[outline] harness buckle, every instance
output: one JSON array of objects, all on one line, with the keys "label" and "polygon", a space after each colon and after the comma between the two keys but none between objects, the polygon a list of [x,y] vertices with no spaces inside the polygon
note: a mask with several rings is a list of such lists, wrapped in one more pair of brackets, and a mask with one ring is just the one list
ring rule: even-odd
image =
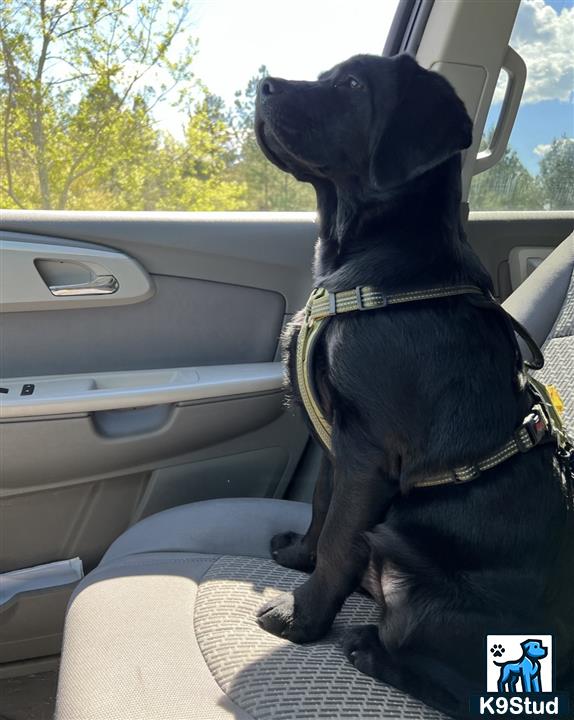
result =
[{"label": "harness buckle", "polygon": [[[526,452],[539,444],[547,434],[549,426],[548,421],[540,406],[534,406],[533,410],[525,417],[521,427],[515,435],[516,442],[521,452]],[[523,430],[525,430],[529,441],[529,443],[524,442]]]}]

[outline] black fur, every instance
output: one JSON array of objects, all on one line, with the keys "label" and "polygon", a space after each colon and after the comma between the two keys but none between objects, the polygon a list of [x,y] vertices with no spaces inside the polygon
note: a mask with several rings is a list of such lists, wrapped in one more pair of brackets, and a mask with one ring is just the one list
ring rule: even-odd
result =
[{"label": "black fur", "polygon": [[[360,669],[454,715],[465,717],[469,694],[484,692],[484,636],[489,633],[553,632],[556,639],[556,665],[563,686],[574,674],[574,549],[572,523],[553,465],[553,446],[545,446],[511,459],[467,484],[427,489],[412,488],[415,480],[480,458],[509,439],[533,403],[515,356],[515,340],[502,316],[474,306],[464,295],[331,318],[316,351],[314,371],[321,402],[333,426],[333,454],[325,460],[315,494],[312,525],[305,537],[286,535],[273,538],[272,553],[279,563],[314,572],[293,594],[284,594],[262,607],[257,618],[262,628],[297,642],[313,641],[327,632],[343,601],[363,581],[383,607],[381,625],[352,631],[344,643],[348,657]],[[445,79],[421,68],[409,57],[357,56],[325,73],[315,82],[292,82],[271,78],[261,82],[255,126],[261,149],[277,166],[316,187],[320,228],[314,263],[315,285],[338,291],[371,284],[392,292],[466,283],[491,290],[490,278],[466,240],[459,218],[461,151],[471,144],[471,124],[463,105]],[[302,315],[297,316],[285,338],[292,393],[297,400],[294,347]]]}]

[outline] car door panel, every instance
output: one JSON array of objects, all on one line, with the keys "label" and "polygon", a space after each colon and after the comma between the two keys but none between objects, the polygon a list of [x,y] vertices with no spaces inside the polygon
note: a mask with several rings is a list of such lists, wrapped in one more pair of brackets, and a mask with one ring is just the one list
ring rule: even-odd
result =
[{"label": "car door panel", "polygon": [[[517,282],[526,278],[520,276],[520,270],[513,269],[517,248],[530,248],[525,257],[542,257],[548,254],[564,240],[574,229],[574,211],[498,211],[494,212],[471,212],[467,228],[468,239],[493,278],[496,296],[501,300],[506,299],[517,286]],[[527,263],[522,263],[522,270],[528,271]]]},{"label": "car door panel", "polygon": [[285,303],[283,297],[277,293],[223,283],[169,276],[151,275],[156,291],[146,302],[114,307],[100,307],[70,311],[53,310],[7,313],[2,318],[2,364],[4,377],[31,375],[117,371],[232,363],[236,364],[271,361],[274,357],[284,315]]},{"label": "car door panel", "polygon": [[[2,459],[0,572],[80,557],[85,571],[94,567],[112,541],[133,522],[161,509],[205,498],[235,496],[283,496],[308,442],[308,433],[298,413],[286,408],[277,346],[281,328],[309,293],[314,228],[312,215],[218,217],[189,214],[111,214],[5,212],[3,219],[3,260],[11,254],[10,283],[3,281],[4,303],[13,302],[0,315],[0,389],[0,451]],[[22,593],[0,608],[0,663],[58,653],[65,604],[73,586],[49,586]],[[47,285],[86,281],[85,268],[48,266],[48,279],[38,271],[38,261],[99,263],[103,270],[88,266],[96,274],[115,274],[106,264],[123,257],[150,282],[129,304],[115,303],[113,295],[76,298],[52,295]]]}]

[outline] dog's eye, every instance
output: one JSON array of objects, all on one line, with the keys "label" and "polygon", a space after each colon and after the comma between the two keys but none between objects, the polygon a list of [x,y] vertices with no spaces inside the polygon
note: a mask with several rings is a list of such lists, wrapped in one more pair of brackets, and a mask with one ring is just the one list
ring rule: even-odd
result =
[{"label": "dog's eye", "polygon": [[361,84],[354,76],[349,76],[345,78],[334,83],[334,87],[344,87],[352,89],[358,89],[363,88]]}]

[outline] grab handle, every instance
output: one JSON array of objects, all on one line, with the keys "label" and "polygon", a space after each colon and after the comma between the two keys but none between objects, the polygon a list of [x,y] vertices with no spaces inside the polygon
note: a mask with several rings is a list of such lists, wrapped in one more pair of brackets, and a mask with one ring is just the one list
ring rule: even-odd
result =
[{"label": "grab handle", "polygon": [[503,156],[513,127],[524,89],[527,73],[526,66],[522,58],[512,47],[508,47],[501,67],[508,73],[508,82],[498,121],[489,147],[485,150],[478,153],[473,170],[473,174],[478,174],[494,166]]}]

